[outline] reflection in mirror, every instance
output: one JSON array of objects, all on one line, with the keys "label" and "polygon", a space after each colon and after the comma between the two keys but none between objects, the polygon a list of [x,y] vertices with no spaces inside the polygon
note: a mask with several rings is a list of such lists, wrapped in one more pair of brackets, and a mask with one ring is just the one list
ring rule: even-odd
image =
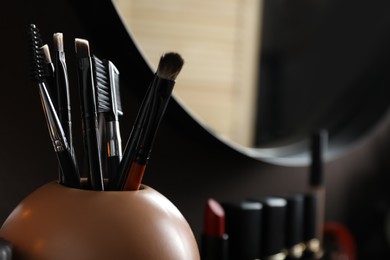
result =
[{"label": "reflection in mirror", "polygon": [[363,0],[350,1],[346,0],[301,0],[297,1],[281,0],[218,0],[214,1],[198,0],[189,1],[167,0],[160,2],[153,0],[113,0],[120,16],[144,56],[154,70],[161,54],[167,51],[177,51],[186,59],[186,66],[178,79],[174,97],[202,123],[233,146],[253,157],[272,160],[287,159],[287,164],[302,163],[298,158],[308,161],[308,137],[319,129],[327,129],[329,133],[329,147],[327,157],[336,157],[367,134],[383,117],[389,108],[390,83],[387,73],[390,69],[388,61],[389,55],[390,37],[387,37],[390,26],[385,2],[367,5]]},{"label": "reflection in mirror", "polygon": [[255,0],[244,1],[238,0],[219,0],[213,1],[201,0],[191,1],[167,0],[162,3],[154,0],[115,0],[118,11],[141,50],[154,69],[161,54],[167,51],[177,51],[185,58],[186,65],[179,78],[175,90],[175,95],[206,125],[217,133],[245,146],[252,146],[254,141],[256,86],[258,81],[257,72],[260,42],[261,20],[261,1]]}]

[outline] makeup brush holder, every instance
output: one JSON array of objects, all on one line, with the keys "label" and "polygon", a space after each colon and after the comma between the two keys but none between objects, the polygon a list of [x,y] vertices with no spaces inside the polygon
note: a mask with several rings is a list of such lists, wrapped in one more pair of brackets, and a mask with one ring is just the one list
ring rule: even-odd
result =
[{"label": "makeup brush holder", "polygon": [[0,236],[12,243],[14,259],[28,260],[33,259],[46,260],[79,260],[136,259],[183,260],[200,259],[198,247],[190,226],[176,207],[163,195],[148,186],[143,186],[139,191],[103,192],[69,188],[53,182],[43,186],[25,198],[14,210],[6,220],[0,230]]}]

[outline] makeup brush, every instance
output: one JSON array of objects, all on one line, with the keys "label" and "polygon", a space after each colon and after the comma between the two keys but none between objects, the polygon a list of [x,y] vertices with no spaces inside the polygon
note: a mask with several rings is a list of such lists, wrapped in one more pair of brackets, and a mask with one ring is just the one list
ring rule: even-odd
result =
[{"label": "makeup brush", "polygon": [[40,42],[40,33],[36,26],[32,24],[29,31],[31,39],[32,63],[32,71],[33,81],[37,83],[39,87],[39,92],[48,128],[49,132],[58,161],[61,169],[64,174],[64,184],[71,187],[78,188],[80,185],[80,177],[76,166],[73,161],[68,143],[61,124],[59,120],[47,88],[46,79],[46,75],[44,67],[44,55],[42,49],[36,44]]},{"label": "makeup brush", "polygon": [[[46,66],[46,77],[46,81],[49,88],[48,90],[51,97],[56,96],[57,90],[57,89],[53,87],[56,83],[55,76],[55,68],[51,58],[50,52],[49,48],[47,44],[46,44],[41,47]],[[59,183],[63,184],[64,182],[64,174],[63,174],[61,169],[59,169]],[[52,102],[55,108],[57,107],[57,114],[60,119],[60,115],[58,115],[58,107],[56,106],[55,99],[53,100],[52,98]],[[68,141],[69,140],[68,136],[66,136]]]},{"label": "makeup brush", "polygon": [[225,212],[223,208],[219,202],[211,198],[209,198],[206,203],[204,210],[204,216],[203,227],[204,227],[201,238],[201,260],[228,260],[228,236],[225,232]]},{"label": "makeup brush", "polygon": [[119,166],[118,172],[116,178],[111,178],[108,183],[109,190],[122,190],[125,181],[132,162],[134,158],[137,151],[136,148],[138,147],[140,140],[140,136],[142,132],[145,122],[148,110],[149,110],[149,104],[151,100],[153,91],[155,87],[154,83],[157,76],[155,75],[154,79],[147,89],[136,118],[126,144],[122,159]]},{"label": "makeup brush", "polygon": [[46,69],[46,73],[47,75],[46,80],[50,79],[50,80],[54,78],[55,68],[51,58],[50,50],[48,45],[46,44],[44,44],[41,48],[43,52],[43,55],[45,63],[47,68]]},{"label": "makeup brush", "polygon": [[[132,129],[127,141],[121,162],[119,166],[118,174],[117,178],[109,181],[109,190],[122,190],[127,178],[132,163],[137,152],[137,149],[141,140],[141,134],[145,128],[145,124],[150,106],[151,101],[157,86],[156,82],[159,80],[159,76],[156,73],[146,92]],[[174,79],[180,71],[183,64],[182,58],[176,54],[169,54],[168,58],[172,55],[178,58],[179,63],[176,71],[176,75],[172,75]],[[160,58],[160,63],[158,67],[164,66],[165,60],[163,64]]]},{"label": "makeup brush", "polygon": [[95,86],[93,80],[93,69],[90,54],[89,42],[84,39],[75,38],[75,48],[77,56],[77,63],[78,61],[77,71],[79,87],[80,101],[82,122],[84,146],[86,155],[88,161],[89,181],[92,189],[104,191],[103,177],[99,141],[98,124],[96,104]]},{"label": "makeup brush", "polygon": [[[45,80],[47,83],[48,90],[51,96],[55,96],[56,94],[56,89],[54,88],[55,84],[55,68],[53,63],[52,60],[49,46],[46,44],[42,44],[41,46],[45,67],[44,65]],[[53,99],[53,103],[56,108],[57,103]]]},{"label": "makeup brush", "polygon": [[141,136],[139,145],[136,154],[132,163],[123,189],[126,190],[138,190],[140,186],[148,161],[149,161],[153,145],[159,126],[164,114],[172,93],[176,78],[181,70],[184,62],[180,55],[176,53],[167,53],[161,57],[156,74],[155,80],[153,82],[155,86],[152,88],[153,92],[152,92],[144,128]]},{"label": "makeup brush", "polygon": [[104,135],[101,139],[102,161],[107,163],[107,174],[109,179],[116,179],[120,162],[122,158],[122,148],[119,121],[119,116],[123,115],[120,97],[119,86],[119,71],[111,61],[107,60],[102,60],[93,55],[92,62],[93,60],[95,84],[97,95],[97,112],[102,114],[103,128]]},{"label": "makeup brush", "polygon": [[73,159],[76,161],[73,142],[71,111],[69,83],[66,61],[64,49],[63,38],[63,33],[54,33],[53,36],[53,40],[55,52],[55,57],[54,61],[55,69],[55,81],[56,89],[57,109],[58,115],[64,129],[65,134],[68,140],[69,144],[72,154]]}]

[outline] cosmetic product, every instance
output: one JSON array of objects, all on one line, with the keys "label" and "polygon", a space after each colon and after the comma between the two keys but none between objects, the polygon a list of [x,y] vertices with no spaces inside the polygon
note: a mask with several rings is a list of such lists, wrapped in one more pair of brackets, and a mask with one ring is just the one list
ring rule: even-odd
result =
[{"label": "cosmetic product", "polygon": [[140,137],[139,145],[136,149],[134,160],[131,164],[123,189],[126,190],[138,190],[140,186],[146,167],[150,157],[153,145],[159,126],[164,114],[172,93],[173,88],[175,84],[175,80],[181,70],[184,62],[180,55],[176,53],[167,53],[161,57],[153,84],[150,102],[148,106],[147,113],[144,124],[144,126],[141,126],[142,130]]},{"label": "cosmetic product", "polygon": [[78,188],[80,184],[80,179],[78,170],[72,158],[69,146],[61,124],[59,120],[50,96],[46,86],[42,48],[37,47],[35,38],[40,37],[37,29],[35,25],[30,25],[30,33],[32,45],[32,56],[33,80],[39,85],[39,92],[51,140],[61,169],[64,174],[64,183],[68,186]]},{"label": "cosmetic product", "polygon": [[224,210],[220,204],[215,200],[210,198],[207,201],[204,211],[204,227],[201,239],[201,260],[228,260],[228,236],[225,232],[225,214]]},{"label": "cosmetic product", "polygon": [[60,120],[62,125],[70,147],[72,156],[74,161],[76,162],[76,159],[73,142],[72,125],[71,112],[70,95],[69,82],[66,62],[63,39],[63,34],[58,32],[53,34],[53,39],[55,54],[54,56],[55,78],[57,109],[58,116]]},{"label": "cosmetic product", "polygon": [[[46,82],[47,82],[49,87],[53,88],[54,84],[55,72],[55,68],[51,57],[49,45],[45,44],[41,47],[43,53],[43,57],[46,65],[45,71],[46,75]],[[52,95],[56,91],[53,89],[48,89],[50,94]]]},{"label": "cosmetic product", "polygon": [[99,143],[98,123],[96,101],[95,88],[93,78],[93,68],[90,53],[89,42],[84,39],[75,38],[75,48],[77,56],[77,71],[79,86],[80,101],[83,133],[84,147],[88,163],[89,181],[92,189],[103,191],[104,189],[100,150]]},{"label": "cosmetic product", "polygon": [[229,238],[228,260],[234,260],[238,259],[247,260],[260,259],[261,251],[261,242],[262,238],[261,236],[263,207],[261,203],[257,201],[240,201],[238,202],[222,202],[221,204],[225,212],[225,218],[226,232]]},{"label": "cosmetic product", "polygon": [[312,260],[321,259],[322,253],[320,242],[317,235],[317,220],[318,222],[317,213],[317,194],[313,193],[308,193],[304,195],[304,229],[303,236],[305,244],[305,250],[302,259],[307,260]]},{"label": "cosmetic product", "polygon": [[[51,58],[50,52],[49,48],[47,44],[46,44],[41,47],[46,66],[45,68],[46,76],[45,78],[48,86],[48,90],[51,97],[56,96],[57,90],[53,87],[56,85],[55,82],[55,68]],[[63,174],[61,169],[60,168],[58,172],[59,174],[58,178],[59,182],[59,183],[63,184],[64,182],[64,174]],[[58,107],[58,103],[55,103],[55,99],[52,99],[53,104],[55,108],[59,108]],[[59,117],[58,113],[58,109],[56,110]],[[68,140],[69,140],[68,136],[66,136]]]},{"label": "cosmetic product", "polygon": [[149,108],[149,104],[152,97],[153,89],[155,86],[154,82],[156,78],[156,74],[154,79],[147,89],[146,93],[144,97],[139,110],[126,144],[116,177],[109,179],[108,186],[108,190],[122,190],[127,177],[128,172],[131,167],[131,165],[137,151],[136,148],[138,147],[140,140],[140,136],[143,130],[143,128]]},{"label": "cosmetic product", "polygon": [[287,201],[281,197],[276,197],[271,196],[257,199],[249,199],[249,201],[257,201],[262,203],[263,207],[263,211],[261,227],[261,234],[262,238],[261,245],[261,255],[260,259],[273,260],[280,260],[285,259],[286,255],[285,245],[286,219],[286,213]]},{"label": "cosmetic product", "polygon": [[286,246],[287,254],[286,259],[291,260],[299,259],[302,257],[305,247],[303,239],[304,210],[304,195],[300,193],[290,194],[283,197],[287,201],[286,216]]},{"label": "cosmetic product", "polygon": [[311,160],[309,180],[309,186],[310,192],[316,194],[316,220],[315,235],[319,242],[321,247],[322,247],[324,219],[325,211],[325,201],[326,191],[324,183],[324,155],[326,151],[328,142],[328,134],[326,130],[322,129],[313,134],[311,137]]},{"label": "cosmetic product", "polygon": [[120,162],[122,158],[122,146],[119,121],[119,116],[123,115],[120,97],[119,82],[119,71],[111,61],[107,60],[102,60],[93,55],[92,62],[93,60],[95,84],[97,96],[97,112],[103,116],[99,117],[102,123],[99,127],[101,138],[102,164],[106,162],[105,168],[109,179],[116,179]]}]

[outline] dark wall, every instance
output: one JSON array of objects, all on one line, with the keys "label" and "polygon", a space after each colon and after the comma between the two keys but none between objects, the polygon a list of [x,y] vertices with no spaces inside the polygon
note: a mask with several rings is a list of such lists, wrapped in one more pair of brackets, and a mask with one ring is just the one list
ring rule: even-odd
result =
[{"label": "dark wall", "polygon": [[[62,0],[57,2],[42,0],[22,4],[20,1],[12,1],[0,10],[0,29],[3,34],[1,46],[3,62],[0,72],[2,79],[2,96],[1,108],[3,121],[0,132],[2,138],[0,182],[0,221],[4,221],[13,208],[27,195],[43,184],[56,179],[57,175],[57,166],[42,112],[36,86],[30,81],[27,46],[27,30],[29,23],[36,23],[47,42],[51,42],[52,33],[59,31],[64,33],[71,82],[75,82],[73,39],[77,37],[84,37],[90,40],[92,51],[100,56],[112,59],[122,74],[122,99],[125,115],[122,121],[123,140],[129,134],[136,110],[140,102],[144,89],[148,84],[152,74],[120,27],[107,27],[107,19],[118,23],[117,19],[107,15],[97,19],[102,13],[97,8],[99,0],[89,10],[96,15],[95,20],[85,19],[79,15],[86,10],[84,2]],[[307,190],[307,181],[308,169],[304,167],[286,167],[267,164],[247,157],[223,144],[192,120],[173,99],[169,106],[156,141],[150,165],[143,182],[158,190],[172,201],[181,211],[188,221],[197,237],[201,234],[203,209],[205,200],[210,197],[220,200],[238,199]],[[387,183],[389,166],[387,158],[390,141],[390,120],[386,120],[350,150],[347,154],[325,165],[327,193],[326,219],[343,223],[349,227],[356,236],[362,259],[375,259],[364,257],[374,251],[383,254],[387,249],[384,238],[383,216],[389,207]],[[76,90],[72,89],[76,135],[80,133]]]}]

